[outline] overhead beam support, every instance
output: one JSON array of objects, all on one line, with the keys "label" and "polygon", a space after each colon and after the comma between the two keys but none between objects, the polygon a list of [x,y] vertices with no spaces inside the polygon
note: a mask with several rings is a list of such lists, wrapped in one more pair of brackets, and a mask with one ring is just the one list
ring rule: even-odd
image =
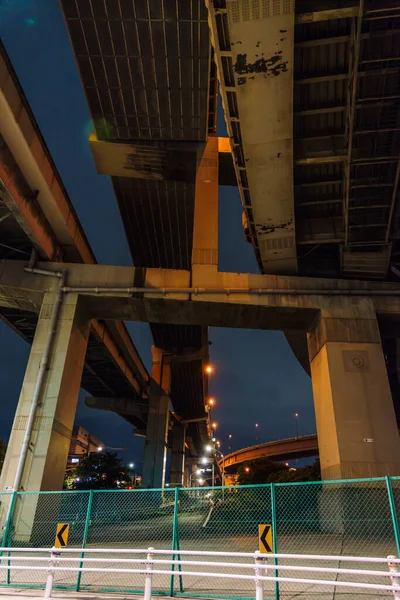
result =
[{"label": "overhead beam support", "polygon": [[295,20],[296,24],[305,24],[315,22],[319,22],[327,20],[332,20],[355,17],[358,15],[359,8],[357,4],[356,6],[345,7],[333,9],[317,11],[310,12],[297,14]]}]

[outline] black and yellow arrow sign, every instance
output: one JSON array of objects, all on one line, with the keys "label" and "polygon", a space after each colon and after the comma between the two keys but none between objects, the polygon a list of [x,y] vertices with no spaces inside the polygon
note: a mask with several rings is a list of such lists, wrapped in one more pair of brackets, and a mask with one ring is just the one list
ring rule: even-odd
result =
[{"label": "black and yellow arrow sign", "polygon": [[69,527],[70,527],[69,523],[58,523],[57,526],[55,542],[55,547],[59,548],[63,548],[67,546],[69,531]]},{"label": "black and yellow arrow sign", "polygon": [[273,553],[273,543],[272,528],[271,524],[259,524],[259,551],[262,553]]}]

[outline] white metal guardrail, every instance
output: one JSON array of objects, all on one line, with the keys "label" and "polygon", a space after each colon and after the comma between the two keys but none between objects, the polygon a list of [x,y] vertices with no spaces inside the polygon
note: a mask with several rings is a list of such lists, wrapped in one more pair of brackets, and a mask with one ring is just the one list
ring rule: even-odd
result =
[{"label": "white metal guardrail", "polygon": [[[43,598],[47,600],[51,598],[55,573],[59,571],[80,573],[112,573],[139,574],[143,576],[144,600],[151,600],[152,578],[158,575],[171,575],[182,577],[202,577],[235,580],[248,580],[254,582],[256,600],[264,600],[264,582],[288,582],[304,584],[312,586],[327,586],[364,589],[392,593],[395,600],[400,600],[400,559],[392,555],[386,558],[342,556],[283,554],[262,554],[257,551],[253,553],[181,550],[137,549],[94,549],[71,548],[65,549],[51,548],[5,548],[0,548],[0,570],[42,571],[46,573],[46,584]],[[317,566],[322,562],[364,563],[377,566],[383,565],[385,570]],[[319,573],[330,574],[337,579],[325,579],[292,577],[280,574],[280,572],[295,571],[317,575]],[[269,559],[304,561],[315,563],[310,566],[291,564],[273,564]],[[219,572],[215,571],[216,567],[226,569],[248,569],[250,574]],[[383,583],[367,583],[361,578],[372,577],[382,578]],[[361,581],[345,581],[337,578],[344,575],[357,576]],[[192,560],[174,559],[177,554],[195,558]],[[248,562],[233,562],[228,559],[246,558]],[[94,557],[82,556],[82,552],[98,555]],[[77,562],[76,566],[63,566],[67,562]],[[194,567],[207,567],[208,571],[199,571]],[[43,552],[49,553],[48,557],[34,555]],[[116,554],[125,554],[126,558],[112,557]],[[180,570],[188,566],[191,570]],[[171,558],[157,558],[167,555]],[[121,568],[123,564],[127,567]]]}]

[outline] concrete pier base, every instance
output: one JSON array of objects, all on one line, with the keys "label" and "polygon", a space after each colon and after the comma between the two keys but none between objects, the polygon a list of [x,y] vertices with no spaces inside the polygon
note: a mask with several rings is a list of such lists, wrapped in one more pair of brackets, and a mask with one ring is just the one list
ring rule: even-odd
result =
[{"label": "concrete pier base", "polygon": [[168,433],[170,378],[170,365],[169,360],[161,350],[153,346],[152,351],[153,362],[152,363],[152,380],[150,388],[149,408],[144,455],[143,474],[143,486],[150,488],[163,488],[165,484],[165,479]]},{"label": "concrete pier base", "polygon": [[170,433],[171,445],[171,458],[170,479],[170,483],[173,485],[184,486],[185,456],[185,425],[175,421]]},{"label": "concrete pier base", "polygon": [[376,317],[367,300],[361,304],[343,307],[339,310],[323,311],[315,328],[308,336],[308,341],[322,476],[323,479],[338,479],[376,477],[400,474],[400,441]]},{"label": "concrete pier base", "polygon": [[[50,362],[43,386],[19,491],[41,491],[62,489],[67,459],[84,363],[89,332],[89,323],[80,307],[78,296],[70,293],[62,303],[52,349]],[[17,408],[0,482],[0,489],[12,488],[13,486],[30,409],[44,348],[48,337],[53,306],[55,298],[54,294],[45,294]],[[14,513],[14,534],[19,541],[29,541],[37,509],[37,496],[33,495],[24,506],[17,500]]]}]

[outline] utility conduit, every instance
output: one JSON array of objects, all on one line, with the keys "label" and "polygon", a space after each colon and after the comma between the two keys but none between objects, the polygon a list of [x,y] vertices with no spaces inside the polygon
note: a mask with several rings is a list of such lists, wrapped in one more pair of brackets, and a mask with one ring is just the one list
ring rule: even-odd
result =
[{"label": "utility conduit", "polygon": [[203,288],[191,287],[183,288],[165,287],[161,288],[145,287],[74,287],[64,286],[62,291],[66,293],[127,295],[125,294],[147,294],[158,295],[177,294],[210,295],[214,294],[223,295],[247,295],[270,296],[309,296],[313,295],[326,296],[400,296],[400,289],[389,290],[363,289],[349,289],[345,290],[339,289],[299,289],[237,288]]}]

